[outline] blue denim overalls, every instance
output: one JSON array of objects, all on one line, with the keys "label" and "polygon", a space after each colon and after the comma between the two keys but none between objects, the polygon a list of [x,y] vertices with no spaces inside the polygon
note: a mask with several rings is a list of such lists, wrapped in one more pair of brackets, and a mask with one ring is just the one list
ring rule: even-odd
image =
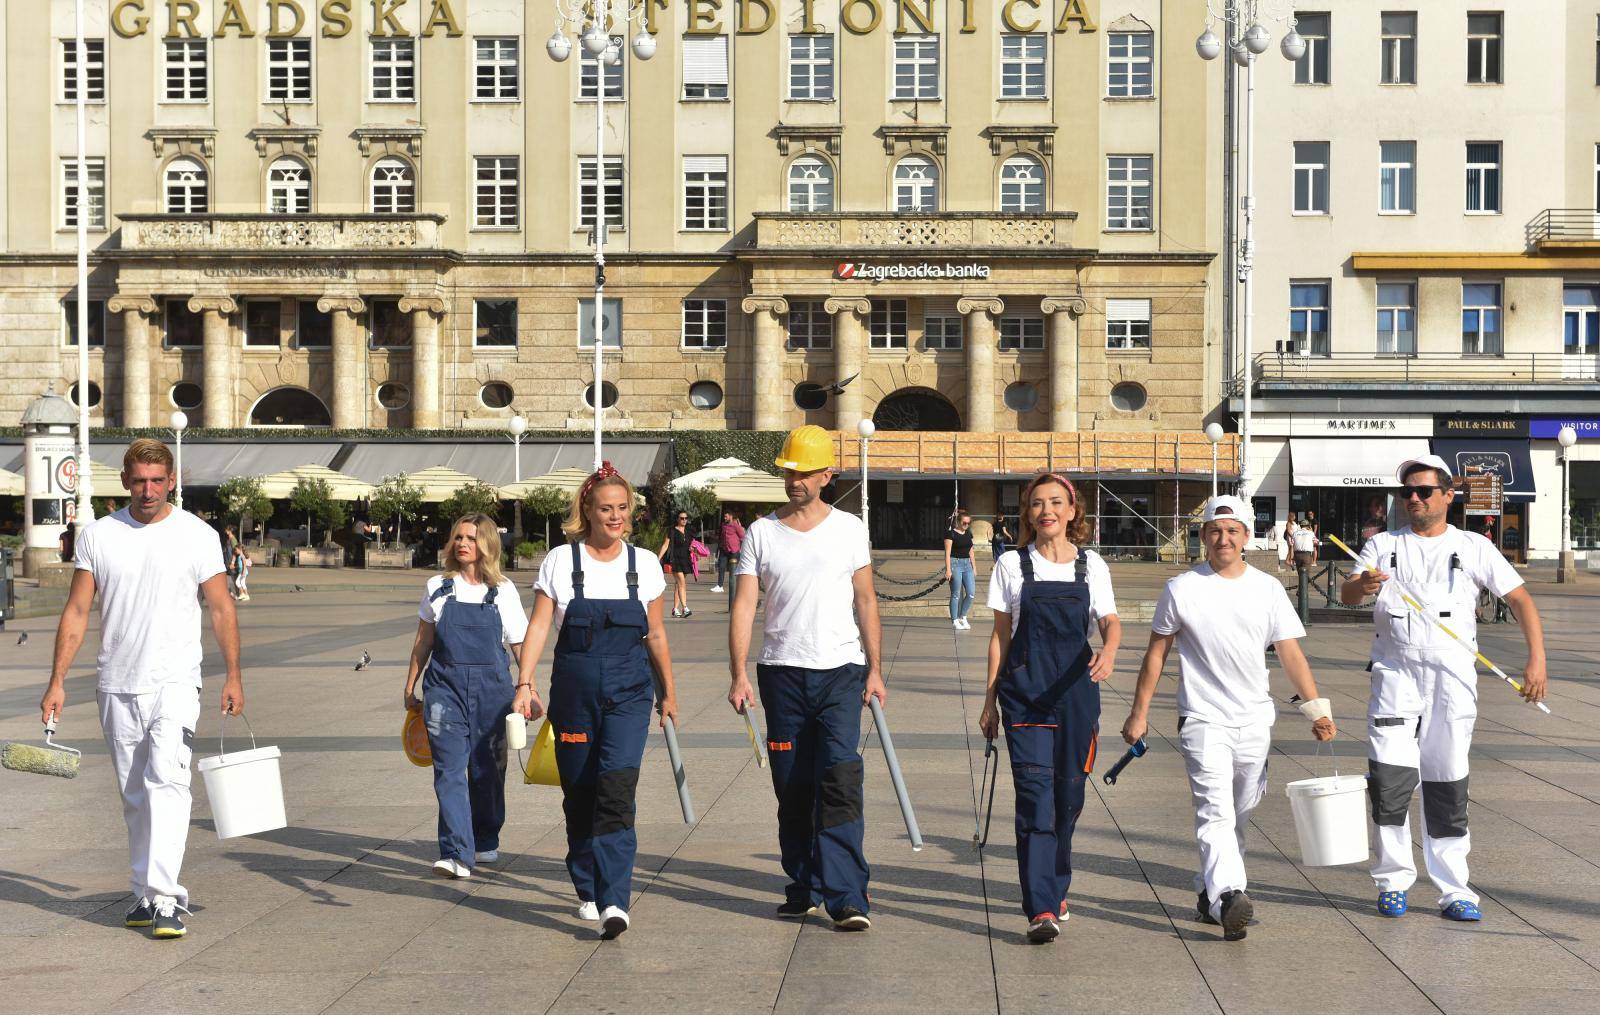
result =
[{"label": "blue denim overalls", "polygon": [[568,843],[567,867],[580,901],[594,901],[602,911],[609,906],[629,909],[632,869],[636,852],[635,797],[640,763],[648,735],[653,694],[651,665],[644,644],[649,619],[638,594],[635,547],[626,544],[628,599],[592,599],[585,597],[580,543],[571,543],[573,597],[567,605],[555,649],[549,716],[556,735],[556,758],[563,791]]},{"label": "blue denim overalls", "polygon": [[431,661],[422,685],[433,765],[435,790],[440,809],[438,836],[441,859],[453,859],[470,868],[475,864],[475,853],[498,849],[498,837],[505,818],[504,784],[507,765],[504,718],[510,712],[514,693],[496,598],[498,588],[489,587],[483,604],[462,603],[454,597],[454,578],[446,578],[429,600],[447,597],[436,624]]},{"label": "blue denim overalls", "polygon": [[1019,622],[998,678],[998,693],[1015,787],[1017,852],[1025,915],[1031,919],[1046,914],[1060,914],[1071,879],[1071,844],[1075,824],[1084,804],[1086,775],[1093,769],[1100,710],[1099,687],[1088,678],[1091,653],[1087,635],[1090,599],[1084,554],[1080,548],[1073,582],[1035,580],[1030,545],[1018,547],[1023,581]]}]

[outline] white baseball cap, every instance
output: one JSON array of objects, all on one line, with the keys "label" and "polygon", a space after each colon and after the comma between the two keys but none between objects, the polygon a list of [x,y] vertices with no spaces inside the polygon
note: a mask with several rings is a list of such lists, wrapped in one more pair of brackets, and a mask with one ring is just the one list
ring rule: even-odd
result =
[{"label": "white baseball cap", "polygon": [[1396,482],[1402,484],[1406,473],[1414,467],[1420,467],[1441,470],[1445,475],[1453,480],[1453,473],[1443,458],[1433,453],[1405,460],[1396,471]]},{"label": "white baseball cap", "polygon": [[1253,528],[1254,513],[1241,498],[1231,495],[1219,495],[1209,499],[1204,506],[1203,522],[1209,522],[1215,520],[1237,520],[1248,529]]}]

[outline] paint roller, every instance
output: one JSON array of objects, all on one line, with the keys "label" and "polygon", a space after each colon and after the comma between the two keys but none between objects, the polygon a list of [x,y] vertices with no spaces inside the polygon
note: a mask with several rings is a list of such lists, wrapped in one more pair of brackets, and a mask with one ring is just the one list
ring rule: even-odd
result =
[{"label": "paint roller", "polygon": [[758,767],[765,768],[767,763],[767,756],[763,746],[762,739],[754,722],[751,710],[753,706],[747,701],[741,714],[745,722],[747,733]]},{"label": "paint roller", "polygon": [[1103,782],[1108,785],[1114,785],[1122,771],[1136,759],[1144,756],[1148,749],[1145,739],[1141,737],[1133,744],[1129,748],[1114,766],[1103,775]]},{"label": "paint roller", "polygon": [[874,694],[868,697],[868,702],[891,778],[914,851],[920,851],[923,847],[923,842],[880,702]]},{"label": "paint roller", "polygon": [[[1405,586],[1394,576],[1390,576],[1390,580],[1405,603],[1420,615],[1425,617],[1436,627],[1473,654],[1475,658],[1495,675],[1509,684],[1520,694],[1523,690],[1523,683],[1508,675],[1483,654],[1407,593]],[[1328,538],[1353,561],[1360,565],[1361,561],[1355,552],[1336,536],[1330,534]],[[1543,712],[1550,715],[1551,711],[1543,701],[1533,703]],[[1364,572],[1375,573],[1375,569],[1362,565]]]},{"label": "paint roller", "polygon": [[57,720],[53,712],[44,727],[45,746],[13,742],[0,746],[0,766],[14,771],[72,779],[78,774],[82,756],[79,750],[53,744],[53,737],[57,729]]},{"label": "paint roller", "polygon": [[[683,819],[686,824],[693,825],[696,820],[687,784],[682,757],[677,738],[674,720],[670,717],[664,717],[663,728]],[[658,713],[663,696],[663,684],[659,675],[652,664],[652,677],[656,695]]]}]

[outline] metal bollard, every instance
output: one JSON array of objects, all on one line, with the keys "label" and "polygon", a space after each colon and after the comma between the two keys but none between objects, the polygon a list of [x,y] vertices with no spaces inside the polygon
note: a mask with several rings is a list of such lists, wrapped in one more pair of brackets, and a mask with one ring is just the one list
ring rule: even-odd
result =
[{"label": "metal bollard", "polygon": [[1297,605],[1298,615],[1303,625],[1309,623],[1310,603],[1310,577],[1308,568],[1298,568],[1298,600]]},{"label": "metal bollard", "polygon": [[0,630],[4,629],[6,621],[14,617],[16,609],[15,600],[15,586],[13,564],[13,551],[9,548],[0,548]]}]

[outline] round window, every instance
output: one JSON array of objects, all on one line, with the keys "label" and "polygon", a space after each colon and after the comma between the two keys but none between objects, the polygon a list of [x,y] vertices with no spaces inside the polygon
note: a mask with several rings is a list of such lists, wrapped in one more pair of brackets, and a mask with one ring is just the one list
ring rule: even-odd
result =
[{"label": "round window", "polygon": [[717,383],[710,381],[700,381],[692,384],[689,389],[689,399],[692,406],[697,409],[706,410],[712,410],[717,408],[722,404],[724,397],[723,389]]},{"label": "round window", "polygon": [[410,396],[409,388],[403,384],[395,382],[386,382],[378,387],[376,395],[378,404],[384,409],[393,411],[402,409],[409,404]]},{"label": "round window", "polygon": [[172,403],[176,408],[188,411],[198,408],[203,402],[203,390],[199,385],[191,382],[181,382],[174,385],[170,391],[169,396]]},{"label": "round window", "polygon": [[[602,408],[608,409],[614,407],[618,399],[618,390],[614,384],[608,381],[602,383]],[[591,383],[585,389],[585,403],[591,407],[594,405],[593,384]]]},{"label": "round window", "polygon": [[793,400],[796,406],[805,411],[814,411],[822,409],[827,403],[827,392],[823,387],[811,382],[803,382],[796,385],[793,391]]},{"label": "round window", "polygon": [[[97,383],[90,381],[87,386],[88,398],[87,405],[92,408],[100,403],[102,395],[100,387]],[[80,388],[78,383],[74,383],[69,390],[69,398],[75,406],[81,404],[79,395]]]},{"label": "round window", "polygon": [[1037,387],[1031,383],[1019,381],[1009,384],[1004,391],[1004,402],[1009,409],[1018,412],[1030,412],[1038,405],[1039,395]]},{"label": "round window", "polygon": [[1110,399],[1113,407],[1121,411],[1134,412],[1142,410],[1147,403],[1147,392],[1140,384],[1128,382],[1116,384],[1111,390]]},{"label": "round window", "polygon": [[514,397],[513,390],[510,385],[504,382],[489,382],[480,389],[479,397],[482,404],[486,407],[492,409],[503,409],[510,406]]}]

